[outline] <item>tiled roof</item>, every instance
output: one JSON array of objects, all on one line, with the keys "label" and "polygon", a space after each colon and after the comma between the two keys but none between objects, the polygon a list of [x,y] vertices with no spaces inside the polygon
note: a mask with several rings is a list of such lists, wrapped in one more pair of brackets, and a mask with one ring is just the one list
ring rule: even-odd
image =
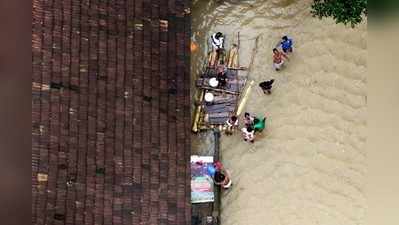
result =
[{"label": "tiled roof", "polygon": [[115,224],[190,224],[190,169],[189,165],[190,149],[190,76],[189,66],[190,20],[190,0],[33,0],[32,52],[33,58],[32,98],[32,224],[39,224],[108,225]]}]

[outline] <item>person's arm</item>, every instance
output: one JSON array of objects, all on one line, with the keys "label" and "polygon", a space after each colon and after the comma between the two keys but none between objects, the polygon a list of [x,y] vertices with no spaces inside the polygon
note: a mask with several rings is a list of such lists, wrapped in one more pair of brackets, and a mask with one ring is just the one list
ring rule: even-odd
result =
[{"label": "person's arm", "polygon": [[218,49],[219,46],[218,45],[217,39],[215,38],[215,34],[211,35],[211,40],[212,46],[215,48],[213,49]]},{"label": "person's arm", "polygon": [[282,56],[286,59],[289,60],[288,55],[283,52],[281,52]]},{"label": "person's arm", "polygon": [[224,185],[228,184],[228,182],[230,179],[230,177],[226,174],[225,173],[225,178],[222,185],[223,185],[224,188]]},{"label": "person's arm", "polygon": [[226,174],[224,175],[230,179],[230,173],[227,171],[229,170],[223,169],[223,173]]}]

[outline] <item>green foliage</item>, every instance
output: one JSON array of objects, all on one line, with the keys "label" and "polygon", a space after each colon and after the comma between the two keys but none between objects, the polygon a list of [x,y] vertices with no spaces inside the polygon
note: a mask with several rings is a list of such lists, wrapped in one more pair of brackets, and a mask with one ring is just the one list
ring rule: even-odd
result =
[{"label": "green foliage", "polygon": [[342,23],[346,25],[349,24],[354,27],[362,21],[362,16],[367,14],[367,0],[314,0],[311,11],[312,15],[321,19],[324,17],[333,17],[336,23]]}]

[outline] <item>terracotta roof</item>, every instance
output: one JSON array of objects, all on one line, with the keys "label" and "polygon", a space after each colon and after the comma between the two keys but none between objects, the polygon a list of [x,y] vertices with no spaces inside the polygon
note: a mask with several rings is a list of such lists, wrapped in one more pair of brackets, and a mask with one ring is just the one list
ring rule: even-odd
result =
[{"label": "terracotta roof", "polygon": [[190,149],[190,51],[190,0],[164,0],[33,0],[32,52],[33,56],[32,101],[32,194],[32,224],[94,224],[98,225],[125,224],[190,224],[190,169],[189,165]]}]

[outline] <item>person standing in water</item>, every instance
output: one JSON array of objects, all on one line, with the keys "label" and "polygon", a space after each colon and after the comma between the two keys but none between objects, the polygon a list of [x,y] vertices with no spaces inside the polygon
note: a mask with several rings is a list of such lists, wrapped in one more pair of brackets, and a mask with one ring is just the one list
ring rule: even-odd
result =
[{"label": "person standing in water", "polygon": [[268,93],[266,94],[271,94],[271,92],[272,84],[274,83],[274,79],[272,79],[270,80],[261,82],[259,85],[264,93],[264,94]]},{"label": "person standing in water", "polygon": [[248,141],[252,143],[254,143],[255,136],[254,132],[255,132],[253,128],[250,126],[246,127],[245,127],[240,130],[242,130],[243,138],[244,136],[244,141]]},{"label": "person standing in water", "polygon": [[254,117],[252,116],[247,112],[245,112],[244,117],[244,124],[247,128],[248,127],[253,125]]},{"label": "person standing in water", "polygon": [[259,133],[263,131],[265,129],[266,123],[265,124],[266,120],[267,117],[264,117],[261,121],[259,118],[255,118],[254,120],[254,124],[253,128],[255,132],[259,132]]},{"label": "person standing in water", "polygon": [[280,46],[281,46],[282,49],[284,53],[292,53],[293,51],[293,41],[292,39],[287,37],[288,36],[284,36],[283,35],[282,40],[276,47],[276,48]]},{"label": "person standing in water", "polygon": [[217,170],[214,175],[214,183],[221,186],[225,189],[226,189],[230,188],[232,184],[232,179],[231,181],[230,175],[227,170],[223,169],[221,170]]},{"label": "person standing in water", "polygon": [[273,66],[276,71],[279,71],[282,67],[284,65],[285,61],[284,59],[288,60],[288,56],[285,53],[281,52],[276,48],[274,48],[273,51]]}]

